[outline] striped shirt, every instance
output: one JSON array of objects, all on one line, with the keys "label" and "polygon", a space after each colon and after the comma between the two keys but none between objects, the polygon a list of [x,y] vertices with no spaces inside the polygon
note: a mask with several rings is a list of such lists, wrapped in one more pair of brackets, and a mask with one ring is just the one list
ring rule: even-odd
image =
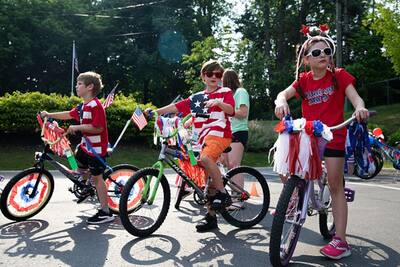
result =
[{"label": "striped shirt", "polygon": [[[103,128],[102,132],[98,134],[94,134],[82,132],[83,136],[87,138],[91,143],[93,149],[98,155],[103,156],[107,153],[108,139],[108,134],[106,118],[105,111],[102,105],[96,97],[87,103],[83,103],[80,112],[78,107],[73,108],[69,113],[71,117],[77,121],[81,124],[90,124],[97,128]],[[89,155],[94,156],[91,150],[87,146],[84,138],[82,136],[82,140],[80,145],[83,151]]]},{"label": "striped shirt", "polygon": [[192,113],[205,113],[210,115],[210,118],[202,118],[198,117],[194,118],[194,129],[198,137],[198,143],[203,144],[205,136],[210,135],[225,138],[232,138],[231,125],[227,115],[221,108],[217,106],[206,108],[204,102],[213,99],[217,99],[234,107],[235,104],[232,91],[226,87],[221,87],[211,93],[204,91],[194,94],[188,98],[175,104],[176,108],[185,115]]}]

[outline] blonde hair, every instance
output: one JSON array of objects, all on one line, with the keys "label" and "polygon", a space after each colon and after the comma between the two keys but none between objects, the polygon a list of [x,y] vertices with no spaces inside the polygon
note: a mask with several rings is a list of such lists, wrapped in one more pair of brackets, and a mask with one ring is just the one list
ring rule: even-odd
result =
[{"label": "blonde hair", "polygon": [[85,72],[78,75],[77,80],[82,82],[87,86],[91,84],[93,84],[93,95],[96,96],[100,93],[103,87],[101,76],[101,75],[95,72],[89,71],[90,72]]}]

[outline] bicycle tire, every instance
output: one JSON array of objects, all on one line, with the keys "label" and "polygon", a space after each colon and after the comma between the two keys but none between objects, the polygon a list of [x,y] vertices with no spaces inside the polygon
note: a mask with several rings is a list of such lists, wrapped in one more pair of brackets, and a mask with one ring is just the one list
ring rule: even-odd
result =
[{"label": "bicycle tire", "polygon": [[244,192],[234,192],[239,194],[239,199],[237,199],[238,209],[229,210],[229,208],[221,211],[221,214],[227,222],[234,226],[244,229],[249,228],[259,223],[265,216],[268,210],[270,202],[270,191],[265,177],[257,170],[251,167],[244,166],[240,166],[228,171],[226,175],[227,179],[224,179],[225,186],[228,190],[232,190],[230,184],[230,180],[234,175],[242,174],[244,178]]},{"label": "bicycle tire", "polygon": [[113,214],[119,214],[119,201],[124,187],[129,178],[136,172],[140,169],[134,165],[128,164],[120,164],[112,167],[112,171],[110,170],[106,171],[103,176],[106,185],[107,193],[107,200],[108,206],[110,210]]},{"label": "bicycle tire", "polygon": [[[145,199],[141,196],[144,185],[147,179],[152,178],[150,182],[154,183],[159,173],[159,170],[154,168],[146,168],[138,171],[131,177],[130,177],[125,186],[120,199],[120,215],[121,221],[125,229],[132,235],[140,237],[145,237],[150,235],[160,227],[166,218],[169,209],[170,201],[170,190],[168,182],[164,174],[160,180],[161,186],[158,186],[155,200],[150,206],[147,202],[147,196]],[[149,194],[155,188],[155,184],[151,184],[150,187]],[[148,218],[152,215],[157,213],[158,215],[154,218]],[[127,202],[131,203],[129,207]],[[158,214],[157,209],[160,209]],[[162,201],[160,203],[156,201]],[[146,215],[141,215],[143,213]]]},{"label": "bicycle tire", "polygon": [[[302,226],[299,222],[305,191],[305,181],[296,176],[291,176],[291,177],[284,186],[279,198],[272,224],[269,248],[270,248],[270,262],[275,267],[287,266],[294,252]],[[292,201],[292,208],[288,209],[290,214],[290,210],[294,211],[293,217],[292,221],[288,220],[291,225],[287,233],[283,233],[286,219],[289,219],[290,215],[287,215],[288,207],[292,197],[292,195],[297,192],[297,201]],[[283,246],[284,251],[282,251],[282,239],[287,237],[289,238],[287,246]]]},{"label": "bicycle tire", "polygon": [[328,217],[333,215],[331,211],[327,211],[325,212],[320,212],[319,215],[319,228],[320,232],[324,239],[329,240],[335,235],[335,231],[336,231],[334,222],[329,222]]},{"label": "bicycle tire", "polygon": [[[0,200],[0,207],[4,216],[9,219],[15,221],[23,221],[39,213],[48,203],[54,191],[54,178],[47,170],[43,170],[33,167],[20,172],[9,181],[3,190]],[[41,173],[41,181],[33,198],[27,196],[33,193],[28,190],[32,189]]]},{"label": "bicycle tire", "polygon": [[372,150],[371,154],[376,168],[374,172],[375,173],[370,174],[367,172],[362,172],[357,164],[354,169],[354,174],[357,176],[362,179],[368,180],[373,178],[378,175],[381,170],[383,166],[383,160],[382,155],[378,152],[374,150]]}]

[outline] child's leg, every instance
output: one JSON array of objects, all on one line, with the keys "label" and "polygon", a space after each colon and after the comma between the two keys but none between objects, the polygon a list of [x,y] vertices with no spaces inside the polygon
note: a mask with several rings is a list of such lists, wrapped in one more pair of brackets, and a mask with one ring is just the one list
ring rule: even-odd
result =
[{"label": "child's leg", "polygon": [[[242,143],[240,142],[234,142],[230,145],[232,149],[228,154],[228,159],[229,164],[228,168],[231,169],[240,166],[242,159],[244,151],[244,147]],[[243,188],[244,184],[244,178],[242,175],[238,174],[239,175],[235,175],[232,179],[235,183]]]},{"label": "child's leg", "polygon": [[342,241],[346,241],[346,233],[348,210],[347,203],[344,192],[343,179],[344,167],[344,158],[336,157],[326,157],[325,161],[327,169],[329,187],[332,199],[332,209],[335,223],[336,231],[336,236],[341,237]]},{"label": "child's leg", "polygon": [[105,183],[103,179],[103,174],[98,175],[92,177],[95,185],[98,197],[101,207],[102,210],[108,212],[109,210],[107,200],[107,189]]}]

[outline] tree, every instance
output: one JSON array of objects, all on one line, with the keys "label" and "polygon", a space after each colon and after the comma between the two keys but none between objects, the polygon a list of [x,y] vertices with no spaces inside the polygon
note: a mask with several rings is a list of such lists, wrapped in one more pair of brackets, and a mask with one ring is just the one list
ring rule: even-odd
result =
[{"label": "tree", "polygon": [[400,72],[400,49],[399,45],[400,41],[400,30],[399,26],[400,22],[400,9],[398,5],[394,5],[393,1],[392,10],[382,5],[378,5],[378,11],[376,15],[375,21],[372,26],[383,38],[382,42],[384,47],[384,53],[390,60],[393,64],[394,69],[398,75]]}]

